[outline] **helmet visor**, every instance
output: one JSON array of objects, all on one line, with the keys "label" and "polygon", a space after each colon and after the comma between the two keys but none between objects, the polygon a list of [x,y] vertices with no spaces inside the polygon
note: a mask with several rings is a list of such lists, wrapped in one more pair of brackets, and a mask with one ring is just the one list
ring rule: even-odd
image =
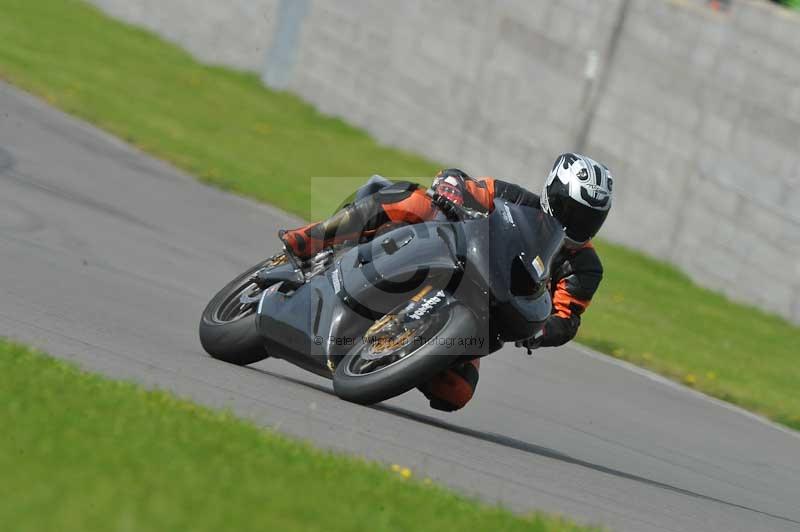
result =
[{"label": "helmet visor", "polygon": [[605,210],[601,211],[579,203],[571,199],[556,202],[552,207],[554,216],[560,221],[565,228],[567,237],[577,243],[583,243],[595,236],[603,224],[608,214],[609,210]]},{"label": "helmet visor", "polygon": [[460,188],[450,185],[446,183],[441,183],[435,189],[437,193],[458,205],[463,205],[464,201],[464,197],[463,193]]}]

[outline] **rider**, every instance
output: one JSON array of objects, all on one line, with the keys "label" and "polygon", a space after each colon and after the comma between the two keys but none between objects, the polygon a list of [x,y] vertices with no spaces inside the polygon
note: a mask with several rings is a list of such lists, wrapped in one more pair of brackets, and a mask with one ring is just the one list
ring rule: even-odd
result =
[{"label": "rider", "polygon": [[[434,192],[458,205],[486,212],[493,210],[495,197],[514,203],[540,208],[557,219],[566,228],[565,243],[551,264],[551,289],[553,311],[540,334],[520,343],[523,347],[560,346],[575,337],[581,320],[580,316],[588,306],[602,278],[603,268],[591,241],[607,217],[612,201],[613,178],[606,166],[580,154],[566,153],[558,157],[539,196],[517,185],[489,177],[475,179],[458,169],[443,170],[436,175],[431,188]],[[327,220],[279,233],[288,250],[301,259],[309,258],[330,245],[364,237],[370,238],[387,224],[416,223],[432,219],[440,209],[421,186],[406,182],[392,183],[381,178],[372,178],[365,187],[375,192],[353,202]],[[473,396],[478,380],[479,359],[475,358],[439,374],[421,389],[435,409],[453,411],[462,408]]]}]

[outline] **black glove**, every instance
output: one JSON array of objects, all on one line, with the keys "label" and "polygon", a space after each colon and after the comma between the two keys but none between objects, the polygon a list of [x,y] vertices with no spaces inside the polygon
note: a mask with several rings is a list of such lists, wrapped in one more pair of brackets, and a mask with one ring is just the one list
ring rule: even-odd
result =
[{"label": "black glove", "polygon": [[461,208],[451,201],[438,193],[434,192],[432,195],[432,200],[448,219],[456,221],[461,221],[463,217]]}]

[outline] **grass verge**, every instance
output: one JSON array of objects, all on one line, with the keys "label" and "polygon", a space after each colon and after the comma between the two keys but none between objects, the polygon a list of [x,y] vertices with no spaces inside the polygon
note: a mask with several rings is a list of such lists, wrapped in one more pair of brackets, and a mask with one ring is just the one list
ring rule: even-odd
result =
[{"label": "grass verge", "polygon": [[[0,76],[184,169],[217,186],[263,200],[308,218],[310,204],[325,213],[342,199],[326,190],[312,199],[309,176],[366,176],[376,171],[389,176],[431,176],[438,165],[413,155],[378,145],[363,132],[319,113],[292,95],[266,90],[255,76],[200,64],[180,49],[144,31],[111,20],[85,4],[74,0],[0,0]],[[795,393],[800,374],[797,362],[800,329],[755,309],[731,303],[721,296],[696,286],[675,269],[624,248],[601,242],[599,248],[608,273],[590,312],[586,314],[579,340],[601,351],[646,366],[703,391],[739,404],[800,430],[800,394]]]},{"label": "grass verge", "polygon": [[16,532],[49,530],[90,532],[95,531],[253,530],[310,531],[468,530],[589,531],[560,519],[537,515],[520,517],[499,508],[486,506],[438,487],[394,474],[376,464],[334,455],[258,428],[229,414],[210,410],[161,391],[148,391],[129,383],[107,380],[18,345],[0,339],[0,425],[4,428],[0,443],[0,521]]},{"label": "grass verge", "polygon": [[653,370],[706,393],[763,414],[790,427],[800,430],[800,395],[796,392],[800,377],[800,329],[777,317],[748,306],[733,303],[718,293],[697,286],[684,274],[672,266],[656,261],[621,246],[600,242],[597,249],[604,260],[606,275],[580,330],[578,341],[598,350]]}]

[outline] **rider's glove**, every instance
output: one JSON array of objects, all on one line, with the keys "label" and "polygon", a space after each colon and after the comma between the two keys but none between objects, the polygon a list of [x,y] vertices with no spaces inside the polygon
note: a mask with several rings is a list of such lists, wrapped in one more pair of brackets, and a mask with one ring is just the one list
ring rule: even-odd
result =
[{"label": "rider's glove", "polygon": [[544,334],[543,330],[536,334],[526,339],[515,342],[515,347],[523,347],[527,349],[527,354],[531,355],[533,350],[541,346],[541,344],[544,338]]},{"label": "rider's glove", "polygon": [[460,220],[462,216],[462,212],[456,204],[438,193],[434,192],[432,195],[432,202],[437,205],[447,218],[453,220]]}]

